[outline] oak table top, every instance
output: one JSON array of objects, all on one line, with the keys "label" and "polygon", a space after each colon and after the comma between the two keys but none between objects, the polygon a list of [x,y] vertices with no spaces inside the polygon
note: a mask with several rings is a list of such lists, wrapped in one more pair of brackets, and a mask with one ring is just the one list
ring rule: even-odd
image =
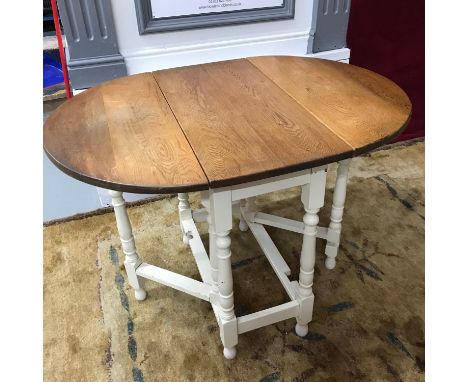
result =
[{"label": "oak table top", "polygon": [[327,164],[358,155],[377,147],[393,139],[407,126],[411,113],[411,102],[403,90],[390,80],[368,70],[344,63],[303,57],[267,56],[205,64],[164,70],[125,77],[104,83],[77,95],[60,106],[44,125],[44,149],[53,163],[70,176],[91,184],[114,190],[137,193],[169,193],[194,191],[239,184]]}]

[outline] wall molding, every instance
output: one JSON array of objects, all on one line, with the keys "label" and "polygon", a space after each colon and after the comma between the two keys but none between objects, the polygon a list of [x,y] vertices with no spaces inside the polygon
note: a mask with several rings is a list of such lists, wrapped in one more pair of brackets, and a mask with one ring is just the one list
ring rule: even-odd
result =
[{"label": "wall molding", "polygon": [[201,50],[208,50],[218,48],[225,48],[234,47],[247,44],[263,43],[274,42],[284,40],[296,39],[298,38],[303,39],[308,37],[308,34],[303,32],[297,32],[293,33],[285,33],[273,35],[235,39],[203,43],[186,45],[170,47],[150,49],[129,53],[124,53],[125,57],[128,58],[148,56],[156,54],[167,54],[181,52],[187,52]]},{"label": "wall molding", "polygon": [[199,44],[190,44],[165,48],[146,49],[136,52],[128,52],[122,51],[127,67],[128,74],[134,74],[143,72],[198,64],[253,56],[268,55],[300,55],[306,52],[307,41],[309,36],[307,31],[298,33],[290,33],[250,38],[238,39],[221,41]]},{"label": "wall molding", "polygon": [[160,18],[154,18],[151,5],[151,0],[134,0],[136,12],[138,27],[140,35],[152,33],[157,33],[184,30],[198,28],[203,28],[216,27],[246,23],[264,22],[294,18],[295,6],[295,0],[284,0],[284,5],[281,7],[276,7],[244,10],[216,13],[195,15]]},{"label": "wall molding", "polygon": [[351,3],[351,0],[315,0],[314,4],[317,8],[314,12],[311,31],[312,38],[308,47],[308,52],[312,52],[317,53],[346,47],[346,40]]},{"label": "wall molding", "polygon": [[266,36],[213,42],[161,48],[147,49],[136,52],[122,52],[125,58],[128,74],[135,74],[150,71],[198,64],[246,57],[268,55],[282,55],[305,56],[336,60],[337,61],[348,60],[350,56],[350,50],[346,48],[328,51],[317,54],[306,53],[309,36],[308,30],[303,32],[288,33]]},{"label": "wall molding", "polygon": [[102,82],[126,75],[127,71],[124,59],[119,51],[116,36],[110,0],[58,0],[61,19],[67,40],[67,60],[71,85],[75,89],[89,88]]}]

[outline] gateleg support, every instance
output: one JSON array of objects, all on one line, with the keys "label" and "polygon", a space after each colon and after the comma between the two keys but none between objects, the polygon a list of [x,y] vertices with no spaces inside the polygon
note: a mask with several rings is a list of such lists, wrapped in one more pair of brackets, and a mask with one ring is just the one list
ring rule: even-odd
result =
[{"label": "gateleg support", "polygon": [[207,213],[206,218],[208,225],[209,242],[209,246],[208,250],[209,254],[210,266],[211,270],[212,290],[215,295],[219,295],[218,286],[218,261],[216,251],[216,236],[212,217],[210,213],[210,196],[209,191],[201,191],[201,202]]},{"label": "gateleg support", "polygon": [[245,207],[247,202],[245,201],[247,200],[243,199],[239,201],[239,230],[242,232],[247,232],[249,228],[249,227],[241,211],[241,208]]},{"label": "gateleg support", "polygon": [[226,320],[222,318],[220,320],[220,335],[223,345],[223,354],[226,359],[234,359],[237,353],[238,335],[238,324],[236,318],[230,320]]},{"label": "gateleg support", "polygon": [[327,269],[333,269],[336,265],[336,259],[340,242],[343,215],[346,196],[348,174],[349,170],[350,158],[342,161],[338,162],[337,174],[333,196],[333,199],[330,222],[327,233],[327,241],[325,249],[326,259],[325,264]]},{"label": "gateleg support", "polygon": [[209,214],[215,237],[215,245],[218,271],[217,276],[217,283],[219,307],[219,314],[220,334],[224,349],[223,354],[228,359],[233,359],[236,355],[236,348],[238,341],[237,319],[234,312],[234,303],[233,282],[231,264],[231,252],[230,248],[231,242],[229,235],[232,228],[232,194],[230,188],[224,189],[213,189],[209,191]]},{"label": "gateleg support", "polygon": [[326,171],[323,169],[310,173],[310,182],[302,186],[301,199],[305,210],[305,214],[303,218],[304,226],[303,242],[301,251],[299,280],[298,291],[299,312],[297,317],[296,334],[302,337],[306,335],[308,331],[308,323],[312,320],[314,297],[312,289],[313,284],[316,250],[317,226],[319,222],[318,212],[324,203],[326,180]]},{"label": "gateleg support", "polygon": [[295,329],[297,336],[303,337],[307,335],[308,331],[308,323],[312,320],[314,301],[315,298],[313,294],[307,297],[301,297],[299,300],[299,313],[297,317],[296,316],[297,322]]},{"label": "gateleg support", "polygon": [[191,239],[191,232],[185,232],[182,222],[183,220],[192,219],[192,212],[190,207],[188,193],[178,193],[178,204],[179,216],[182,238],[184,244],[189,244],[189,240]]},{"label": "gateleg support", "polygon": [[123,197],[122,192],[118,191],[109,190],[115,214],[117,226],[123,251],[125,255],[124,265],[126,270],[128,281],[130,285],[135,291],[135,298],[140,301],[144,300],[146,297],[146,292],[144,289],[144,283],[143,278],[137,276],[136,270],[142,263],[142,262],[137,253],[131,225],[126,209]]}]

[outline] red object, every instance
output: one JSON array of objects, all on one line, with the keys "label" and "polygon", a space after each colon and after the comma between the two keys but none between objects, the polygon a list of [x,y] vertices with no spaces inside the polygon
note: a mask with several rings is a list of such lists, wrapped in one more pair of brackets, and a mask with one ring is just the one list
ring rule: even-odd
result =
[{"label": "red object", "polygon": [[424,17],[425,11],[424,0],[352,0],[347,40],[351,52],[350,63],[376,72],[389,78],[399,85],[408,94],[413,106],[412,118],[407,129],[395,141],[400,141],[425,136],[425,100],[424,88],[425,84],[424,29]]},{"label": "red object", "polygon": [[61,65],[63,73],[65,87],[67,98],[71,98],[72,96],[69,80],[65,56],[62,38],[61,30],[59,21],[57,5],[56,4],[56,0],[51,0],[51,4],[54,22],[54,25],[58,43],[60,57]]}]

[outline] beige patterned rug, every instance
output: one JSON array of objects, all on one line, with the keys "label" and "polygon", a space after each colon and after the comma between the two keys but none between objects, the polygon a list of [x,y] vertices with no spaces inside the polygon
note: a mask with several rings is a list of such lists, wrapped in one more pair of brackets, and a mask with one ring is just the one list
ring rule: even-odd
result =
[{"label": "beige patterned rug", "polygon": [[[423,381],[424,375],[424,141],[379,151],[352,161],[341,246],[336,269],[331,272],[324,267],[323,242],[319,240],[314,289],[316,300],[310,332],[304,339],[294,335],[294,319],[240,335],[237,358],[233,361],[224,360],[216,322],[208,303],[155,283],[147,281],[148,299],[137,303],[127,283],[122,263],[122,255],[113,215],[109,213],[44,227],[44,381],[124,381],[128,382],[173,381]],[[181,243],[176,198],[169,198],[129,208],[139,255],[147,262],[197,278],[197,269],[188,248]],[[287,296],[250,232],[242,233],[236,227],[232,233],[233,266],[236,313],[242,315],[287,301]],[[258,198],[258,204],[266,210],[286,217],[301,219],[303,214],[297,188]],[[300,235],[276,229],[267,229],[291,268],[293,277],[297,279],[301,242]],[[334,168],[330,173],[325,207],[321,212],[321,225],[328,224]],[[206,224],[200,224],[200,231],[207,246]],[[193,194],[190,201],[195,208],[199,205],[199,195]]]}]

